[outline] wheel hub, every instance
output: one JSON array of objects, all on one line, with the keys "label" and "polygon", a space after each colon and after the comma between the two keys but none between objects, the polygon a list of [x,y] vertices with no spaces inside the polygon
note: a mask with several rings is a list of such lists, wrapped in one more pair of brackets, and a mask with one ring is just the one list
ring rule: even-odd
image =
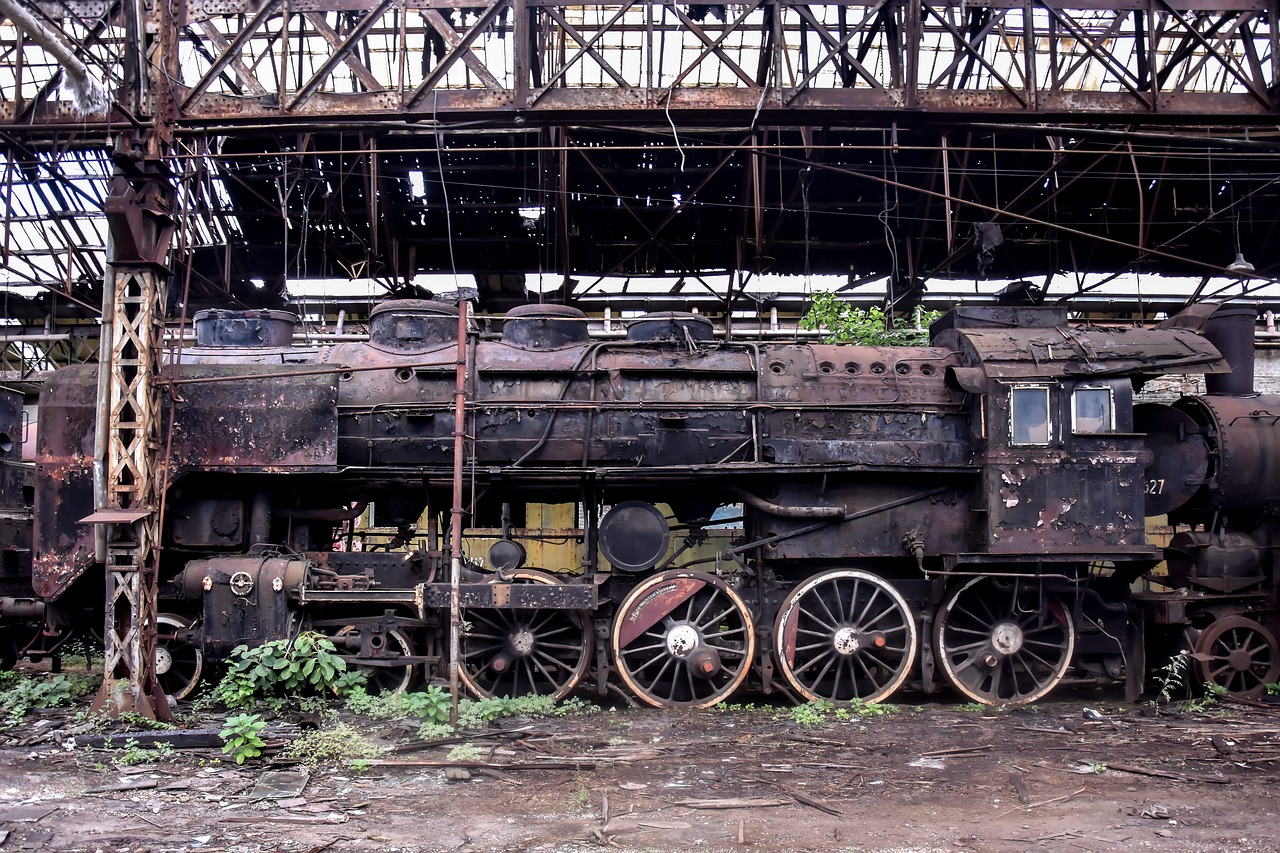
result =
[{"label": "wheel hub", "polygon": [[1010,655],[1019,651],[1023,645],[1024,635],[1022,629],[1012,622],[1001,622],[994,627],[991,638],[991,642],[996,651],[1003,655]]},{"label": "wheel hub", "polygon": [[676,657],[684,657],[694,650],[699,645],[700,636],[696,628],[686,624],[674,626],[667,634],[666,643],[669,654]]},{"label": "wheel hub", "polygon": [[165,647],[157,645],[155,652],[155,671],[157,675],[162,675],[167,673],[173,665],[173,659],[171,654]]},{"label": "wheel hub", "polygon": [[528,655],[533,649],[535,641],[534,635],[526,628],[520,628],[511,637],[512,648],[521,655]]},{"label": "wheel hub", "polygon": [[836,651],[843,655],[851,655],[857,651],[861,645],[857,632],[853,628],[847,627],[842,627],[835,632],[833,640]]},{"label": "wheel hub", "polygon": [[1242,672],[1252,669],[1254,662],[1253,656],[1247,651],[1243,649],[1235,649],[1227,656],[1227,661],[1231,667],[1237,671]]}]

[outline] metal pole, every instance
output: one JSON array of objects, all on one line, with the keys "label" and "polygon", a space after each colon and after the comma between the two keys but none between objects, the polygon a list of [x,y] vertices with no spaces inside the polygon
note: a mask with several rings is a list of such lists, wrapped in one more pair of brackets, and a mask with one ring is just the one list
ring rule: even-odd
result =
[{"label": "metal pole", "polygon": [[451,540],[450,645],[449,671],[451,702],[450,723],[456,726],[458,717],[461,614],[459,585],[462,560],[463,476],[464,426],[467,353],[468,301],[460,299],[458,305],[457,357],[456,368],[453,485],[450,534]]}]

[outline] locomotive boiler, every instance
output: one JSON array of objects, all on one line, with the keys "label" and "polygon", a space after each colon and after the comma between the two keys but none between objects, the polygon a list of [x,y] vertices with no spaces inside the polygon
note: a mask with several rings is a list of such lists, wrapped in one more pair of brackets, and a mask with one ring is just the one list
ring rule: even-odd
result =
[{"label": "locomotive boiler", "polygon": [[[170,695],[186,696],[231,648],[320,629],[382,689],[403,689],[445,667],[451,563],[443,518],[452,512],[456,392],[464,392],[463,513],[469,527],[498,531],[482,550],[469,535],[459,581],[465,617],[459,670],[475,695],[567,694],[586,682],[603,691],[613,682],[652,706],[712,706],[747,683],[809,699],[883,701],[909,681],[930,692],[945,685],[980,703],[1033,702],[1067,678],[1128,679],[1131,694],[1141,691],[1145,649],[1157,635],[1191,644],[1202,677],[1240,695],[1256,695],[1280,675],[1273,561],[1276,499],[1280,497],[1280,400],[1254,395],[1235,341],[1252,335],[1252,313],[1198,306],[1155,329],[1072,326],[1059,308],[959,307],[933,327],[931,346],[902,348],[765,342],[719,337],[706,317],[672,312],[632,320],[625,340],[592,339],[583,313],[563,306],[523,306],[505,316],[500,337],[472,330],[459,342],[457,308],[437,302],[401,299],[373,309],[368,341],[296,350],[283,312],[211,312],[197,318],[198,345],[166,370],[160,681]],[[83,520],[94,511],[94,368],[72,367],[55,373],[42,392],[34,494],[33,591],[46,605],[49,635],[101,601],[101,546]],[[1225,374],[1236,382],[1171,405],[1135,404],[1135,390],[1154,375]],[[1144,517],[1162,514],[1180,529],[1168,549],[1168,585],[1132,590],[1167,554],[1147,541]],[[531,524],[531,505],[569,507],[571,532]],[[375,549],[353,550],[357,524],[371,516],[392,534]],[[549,559],[541,541],[576,537],[575,559]]]}]

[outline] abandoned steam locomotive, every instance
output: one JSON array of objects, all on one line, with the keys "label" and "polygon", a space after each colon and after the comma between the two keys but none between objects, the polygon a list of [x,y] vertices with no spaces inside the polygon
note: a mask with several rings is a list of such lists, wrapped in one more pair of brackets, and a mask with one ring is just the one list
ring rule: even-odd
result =
[{"label": "abandoned steam locomotive", "polygon": [[[945,684],[979,703],[1034,702],[1066,678],[1127,679],[1132,694],[1141,691],[1146,649],[1168,641],[1190,643],[1200,676],[1240,695],[1256,695],[1280,676],[1274,555],[1280,485],[1280,399],[1252,394],[1252,310],[1196,306],[1155,329],[1068,326],[1065,311],[1049,308],[958,308],[934,326],[931,347],[905,348],[770,343],[718,338],[699,315],[649,314],[630,323],[626,340],[592,340],[583,314],[561,306],[527,306],[508,313],[499,336],[472,331],[459,346],[457,308],[429,301],[393,301],[374,309],[368,341],[294,350],[287,314],[208,312],[197,318],[198,345],[168,371],[159,668],[164,689],[183,697],[231,647],[319,629],[386,690],[439,675],[446,661],[450,567],[440,521],[452,508],[455,372],[465,352],[465,501],[468,528],[494,528],[484,548],[469,533],[462,577],[462,679],[476,695],[566,694],[588,679],[602,691],[615,675],[639,699],[656,706],[712,706],[746,683],[808,699],[884,701],[909,680],[930,692]],[[30,600],[8,593],[8,608],[44,614],[44,644],[101,604],[101,568],[92,525],[79,523],[93,511],[95,369],[75,366],[55,373],[41,395]],[[1209,393],[1168,405],[1134,404],[1135,389],[1154,376],[1209,373]],[[1180,530],[1166,551],[1147,543],[1144,517],[1164,514]],[[353,549],[370,511],[391,537]],[[1167,586],[1135,587],[1167,555]],[[568,508],[556,525],[539,522],[533,506]]]}]

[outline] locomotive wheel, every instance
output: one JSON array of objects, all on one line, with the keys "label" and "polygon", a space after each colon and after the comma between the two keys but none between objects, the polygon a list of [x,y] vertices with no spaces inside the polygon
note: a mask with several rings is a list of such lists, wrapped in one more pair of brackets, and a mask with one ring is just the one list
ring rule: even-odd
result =
[{"label": "locomotive wheel", "polygon": [[722,579],[700,572],[670,571],[655,575],[634,588],[620,605],[613,627],[612,646],[619,673],[629,688],[644,702],[657,707],[711,707],[733,693],[747,676],[755,651],[754,623],[745,602]]},{"label": "locomotive wheel", "polygon": [[[399,694],[408,689],[413,679],[414,665],[394,666],[362,665],[354,663],[356,670],[365,676],[368,693],[373,694]],[[412,642],[407,634],[399,628],[392,628],[385,632],[386,646],[384,653],[390,660],[398,656],[411,658],[414,654]],[[343,637],[359,633],[359,627],[355,625],[348,625],[339,630],[335,637]]]},{"label": "locomotive wheel", "polygon": [[915,657],[918,639],[914,618],[909,605],[891,585],[875,575],[855,570],[835,570],[817,574],[796,587],[785,599],[779,611],[775,628],[776,655],[784,675],[794,689],[809,699],[883,701],[904,683]]},{"label": "locomotive wheel", "polygon": [[936,616],[934,628],[934,650],[951,684],[963,694],[982,704],[1021,704],[1036,701],[1058,684],[1068,669],[1074,649],[1075,631],[1070,615],[1056,599],[1042,603],[1038,591],[1015,580],[983,576],[960,585],[945,599]]},{"label": "locomotive wheel", "polygon": [[[546,695],[558,700],[568,695],[581,681],[589,664],[592,639],[589,620],[577,612],[551,609],[527,610],[476,608],[466,610],[462,618],[471,625],[463,633],[459,674],[468,690],[479,697]],[[545,572],[523,569],[505,575],[511,581],[541,584],[559,584],[560,580]]]},{"label": "locomotive wheel", "polygon": [[183,699],[192,693],[198,685],[202,674],[203,664],[202,653],[198,645],[180,640],[178,635],[191,627],[193,621],[177,615],[164,613],[157,616],[157,642],[155,656],[157,681],[166,695],[174,699]]},{"label": "locomotive wheel", "polygon": [[1214,621],[1202,633],[1197,641],[1193,655],[1199,676],[1205,683],[1218,685],[1231,695],[1244,698],[1258,698],[1266,693],[1266,685],[1280,680],[1280,646],[1271,632],[1254,620],[1239,616],[1228,616]]}]

